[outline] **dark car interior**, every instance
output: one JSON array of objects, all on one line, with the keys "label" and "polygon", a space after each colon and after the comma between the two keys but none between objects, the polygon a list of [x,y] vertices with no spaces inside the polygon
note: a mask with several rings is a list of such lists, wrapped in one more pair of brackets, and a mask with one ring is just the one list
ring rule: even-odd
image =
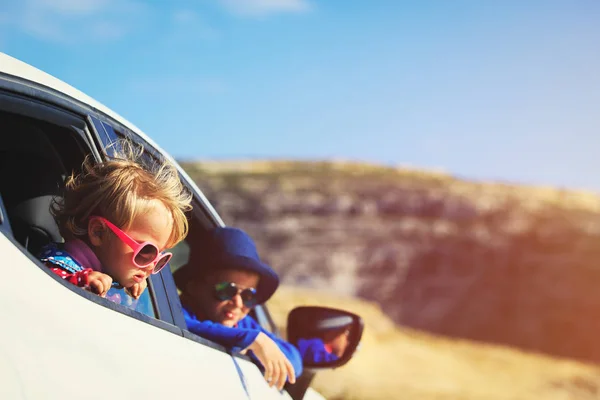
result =
[{"label": "dark car interior", "polygon": [[[0,112],[0,131],[6,132],[0,144],[0,190],[15,239],[34,255],[37,255],[41,247],[52,241],[59,242],[63,240],[49,211],[53,198],[60,194],[66,176],[72,171],[74,166],[80,165],[83,160],[83,154],[72,132],[57,126],[18,115]],[[66,160],[60,157],[57,148],[68,149],[60,153],[71,155],[71,159]]]}]

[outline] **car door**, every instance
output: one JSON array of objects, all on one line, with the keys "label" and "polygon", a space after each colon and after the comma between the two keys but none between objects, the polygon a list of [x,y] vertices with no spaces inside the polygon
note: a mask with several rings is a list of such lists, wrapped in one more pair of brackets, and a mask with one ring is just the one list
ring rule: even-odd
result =
[{"label": "car door", "polygon": [[[3,134],[0,147],[0,196],[2,200],[0,224],[0,250],[3,257],[0,284],[0,307],[3,327],[0,331],[0,398],[47,399],[162,399],[207,394],[211,397],[230,399],[248,399],[248,392],[234,359],[222,349],[207,343],[200,344],[185,337],[181,328],[175,324],[162,279],[154,279],[148,288],[149,306],[144,313],[99,297],[63,281],[39,262],[30,247],[49,220],[48,207],[39,207],[32,213],[21,215],[23,205],[31,206],[30,200],[44,200],[50,195],[41,193],[48,182],[39,180],[54,170],[61,178],[87,155],[99,160],[102,156],[101,140],[89,117],[98,113],[85,105],[14,76],[0,75],[0,130]],[[35,219],[41,216],[41,226],[27,226],[31,230],[22,237],[23,216]],[[34,171],[29,166],[37,164],[41,169]],[[45,164],[49,160],[54,160],[56,165]]]}]

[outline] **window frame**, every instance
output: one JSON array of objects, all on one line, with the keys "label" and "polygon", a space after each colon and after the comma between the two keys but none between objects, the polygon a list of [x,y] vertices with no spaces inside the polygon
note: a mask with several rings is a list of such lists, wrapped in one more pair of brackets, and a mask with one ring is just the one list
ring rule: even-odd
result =
[{"label": "window frame", "polygon": [[[92,117],[99,112],[90,107],[64,96],[58,96],[49,89],[37,84],[8,75],[0,73],[0,110],[44,121],[65,128],[65,121],[79,122],[71,126],[74,135],[78,135],[80,143],[85,146],[83,150],[86,154],[91,154],[96,162],[102,159],[100,149],[102,149],[102,141],[98,133],[90,123]],[[93,302],[120,313],[173,333],[179,336],[184,336],[181,328],[173,323],[170,307],[166,309],[157,307],[153,300],[159,318],[154,318],[132,309],[96,295],[65,281],[46,267],[14,238],[4,207],[2,206],[4,220],[0,224],[0,232],[6,237],[40,269],[68,289]],[[163,285],[161,279],[160,284],[154,285],[155,296],[161,297],[168,301],[166,294],[160,289]]]},{"label": "window frame", "polygon": [[8,216],[1,194],[0,195],[0,232],[4,233],[6,237],[7,236],[13,237],[13,233],[10,224],[8,220]]}]

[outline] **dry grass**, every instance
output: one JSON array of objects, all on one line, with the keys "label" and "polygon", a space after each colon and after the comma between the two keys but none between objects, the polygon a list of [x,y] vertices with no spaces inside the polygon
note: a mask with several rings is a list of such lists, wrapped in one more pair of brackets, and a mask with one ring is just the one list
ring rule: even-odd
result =
[{"label": "dry grass", "polygon": [[527,353],[511,348],[443,338],[433,335],[396,327],[374,304],[352,298],[345,298],[300,288],[282,287],[268,305],[278,325],[284,326],[287,313],[294,307],[300,305],[322,305],[345,309],[359,314],[364,318],[366,327],[360,351],[355,356],[347,365],[334,371],[320,371],[312,386],[330,400],[425,399],[600,399],[600,369],[591,365],[534,354]]}]

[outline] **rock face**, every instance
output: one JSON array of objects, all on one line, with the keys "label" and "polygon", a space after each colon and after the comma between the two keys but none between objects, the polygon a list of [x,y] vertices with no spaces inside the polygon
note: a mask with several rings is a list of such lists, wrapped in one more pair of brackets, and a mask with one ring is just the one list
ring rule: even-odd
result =
[{"label": "rock face", "polygon": [[600,289],[600,198],[593,194],[555,189],[468,182],[446,175],[358,164],[336,163],[268,162],[184,163],[184,167],[230,226],[235,225],[247,230],[256,240],[262,257],[278,271],[284,283],[354,295],[378,302],[386,313],[399,324],[450,336],[507,344],[551,354],[599,362],[600,358]]}]

